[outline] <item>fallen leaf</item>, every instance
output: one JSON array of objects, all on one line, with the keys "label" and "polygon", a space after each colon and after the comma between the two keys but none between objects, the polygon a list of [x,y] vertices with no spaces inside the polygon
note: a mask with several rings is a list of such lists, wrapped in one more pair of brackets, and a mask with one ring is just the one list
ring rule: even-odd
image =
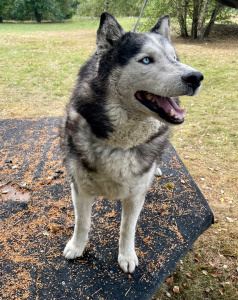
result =
[{"label": "fallen leaf", "polygon": [[189,273],[186,273],[186,276],[191,279],[194,277]]},{"label": "fallen leaf", "polygon": [[169,298],[171,298],[171,294],[168,292],[166,292],[166,296]]},{"label": "fallen leaf", "polygon": [[148,243],[151,241],[151,237],[149,236],[148,236],[142,240],[145,242]]},{"label": "fallen leaf", "polygon": [[194,257],[195,261],[199,262],[201,258],[201,256],[197,254],[196,253]]},{"label": "fallen leaf", "polygon": [[219,290],[220,294],[223,295],[224,295],[224,290]]},{"label": "fallen leaf", "polygon": [[168,183],[164,186],[169,189],[175,188],[174,187],[174,183]]},{"label": "fallen leaf", "polygon": [[234,222],[234,219],[230,218],[231,217],[226,217],[227,221],[230,223]]},{"label": "fallen leaf", "polygon": [[172,275],[170,278],[169,276],[166,280],[167,283],[173,283],[174,279]]},{"label": "fallen leaf", "polygon": [[202,272],[204,275],[208,275],[208,272],[206,270],[202,270]]},{"label": "fallen leaf", "polygon": [[226,269],[229,267],[227,265],[223,265],[223,268]]},{"label": "fallen leaf", "polygon": [[215,272],[209,274],[211,275],[211,276],[215,278],[216,277],[218,276],[217,273],[213,273]]},{"label": "fallen leaf", "polygon": [[174,286],[173,289],[174,294],[175,293],[179,293],[179,286]]},{"label": "fallen leaf", "polygon": [[210,287],[206,287],[205,290],[205,292],[209,293],[211,291]]},{"label": "fallen leaf", "polygon": [[109,212],[105,214],[105,217],[111,218],[116,217],[116,213],[114,209],[113,208],[112,212],[109,213]]},{"label": "fallen leaf", "polygon": [[189,287],[187,283],[185,283],[182,285],[186,288],[190,288]]},{"label": "fallen leaf", "polygon": [[210,261],[208,263],[211,267],[212,270],[217,267],[218,263],[214,264]]},{"label": "fallen leaf", "polygon": [[10,190],[10,188],[8,187],[6,187],[2,189],[2,194],[7,194]]},{"label": "fallen leaf", "polygon": [[58,231],[58,229],[56,225],[51,225],[50,229],[54,232]]}]

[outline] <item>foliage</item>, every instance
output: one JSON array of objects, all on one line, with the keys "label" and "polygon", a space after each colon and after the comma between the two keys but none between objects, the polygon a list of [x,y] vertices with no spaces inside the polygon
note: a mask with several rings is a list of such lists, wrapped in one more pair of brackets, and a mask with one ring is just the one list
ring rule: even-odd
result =
[{"label": "foliage", "polygon": [[7,18],[5,17],[9,18],[9,8],[13,1],[14,0],[1,0],[0,3],[0,23],[2,23],[4,18]]},{"label": "foliage", "polygon": [[180,35],[184,37],[189,36],[189,31],[192,38],[203,38],[204,36],[208,36],[214,24],[215,20],[222,21],[229,20],[234,10],[221,5],[217,3],[212,0],[180,0],[176,1],[172,0],[166,0],[162,1],[156,0],[150,0],[148,4],[145,12],[145,16],[149,17],[149,25],[152,25],[159,16],[165,14],[170,14],[171,17],[176,18],[178,23],[180,27]]},{"label": "foliage", "polygon": [[[154,24],[160,15],[169,14],[171,17],[176,18],[180,27],[180,35],[186,37],[190,35],[194,38],[201,38],[208,36],[214,24],[215,20],[224,21],[231,17],[232,9],[226,8],[212,0],[157,0],[149,0],[145,11],[144,16],[148,17],[148,21],[142,30],[146,30]],[[117,16],[121,15],[126,16],[138,16],[143,6],[144,0],[137,1],[127,0],[83,0],[78,7],[79,15],[84,16],[99,17],[102,11],[107,11],[112,14]]]},{"label": "foliage", "polygon": [[140,12],[144,2],[144,0],[140,0],[136,1],[132,0],[85,0],[80,2],[78,9],[80,15],[82,16],[99,17],[103,11],[106,11],[114,15],[119,16],[138,16]]},{"label": "foliage", "polygon": [[0,23],[4,18],[8,19],[12,19],[20,21],[35,19],[39,24],[42,20],[61,21],[64,19],[71,18],[75,14],[78,4],[78,0],[12,0],[8,1],[6,0],[2,0],[0,7]]}]

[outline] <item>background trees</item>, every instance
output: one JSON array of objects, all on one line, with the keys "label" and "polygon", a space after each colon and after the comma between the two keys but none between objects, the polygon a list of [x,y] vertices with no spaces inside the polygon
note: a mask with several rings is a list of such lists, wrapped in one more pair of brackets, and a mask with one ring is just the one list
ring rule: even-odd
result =
[{"label": "background trees", "polygon": [[78,7],[78,11],[81,16],[88,16],[99,17],[103,11],[106,11],[114,15],[119,16],[138,16],[140,12],[144,2],[144,0],[136,0],[138,1],[132,0],[82,0],[84,1],[80,1],[80,3]]},{"label": "background trees", "polygon": [[[146,21],[146,30],[150,25],[151,27],[160,15],[167,14],[176,19],[179,25],[180,36],[185,37],[191,36],[194,39],[208,37],[216,19],[217,20],[224,21],[230,18],[233,10],[228,8],[221,4],[222,3],[228,1],[220,0],[215,1],[213,0],[149,0],[145,11],[143,15],[149,18]],[[145,0],[134,1],[132,0],[85,0],[80,2],[78,8],[79,14],[85,16],[90,16],[99,17],[102,11],[107,11],[117,16],[138,16]],[[232,2],[237,0],[228,0]]]},{"label": "background trees", "polygon": [[[55,0],[0,0],[0,23],[5,19],[12,19],[20,21],[35,19],[39,23],[43,20],[60,21],[72,17],[76,12],[81,16],[99,17],[104,10],[116,16],[138,16],[144,3],[144,0]],[[238,3],[238,0],[153,0],[149,0],[143,16],[148,18],[144,27],[146,30],[153,25],[160,15],[169,13],[171,17],[176,20],[179,26],[179,36],[186,37],[190,36],[194,39],[208,37],[209,34],[214,24],[215,20],[223,21],[230,18],[232,13],[236,10],[224,6],[221,3],[233,6]]]},{"label": "background trees", "polygon": [[0,3],[0,23],[4,22],[3,21],[3,19],[7,18],[8,19],[7,15],[8,17],[8,14],[9,6],[12,1],[10,0],[1,0]]},{"label": "background trees", "polygon": [[78,0],[1,0],[0,5],[0,23],[5,19],[11,19],[21,21],[35,19],[39,23],[41,23],[42,19],[46,20],[57,21],[61,21],[64,19],[71,18],[76,11],[78,3]]},{"label": "background trees", "polygon": [[179,25],[180,36],[185,37],[191,36],[194,39],[208,37],[209,34],[214,24],[215,20],[224,21],[229,19],[234,12],[235,11],[231,9],[226,7],[219,3],[212,0],[162,0],[164,1],[156,0],[149,0],[145,14],[145,15],[150,18],[152,24],[154,23],[154,19],[163,14],[168,13],[174,18],[176,18]]}]

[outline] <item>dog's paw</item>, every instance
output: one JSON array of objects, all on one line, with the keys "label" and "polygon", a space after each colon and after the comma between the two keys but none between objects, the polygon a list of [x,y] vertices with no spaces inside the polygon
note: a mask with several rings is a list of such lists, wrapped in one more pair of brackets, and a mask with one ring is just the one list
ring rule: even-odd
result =
[{"label": "dog's paw", "polygon": [[155,176],[159,176],[158,177],[162,176],[162,172],[160,168],[158,167],[157,167],[155,172]]},{"label": "dog's paw", "polygon": [[133,273],[135,271],[136,265],[137,267],[139,263],[138,260],[136,253],[135,252],[127,255],[119,254],[118,257],[118,262],[122,270],[126,273]]},{"label": "dog's paw", "polygon": [[65,250],[64,248],[63,256],[64,254],[65,258],[70,259],[74,259],[78,257],[82,256],[83,251],[85,246],[83,246],[79,245],[79,246],[72,242],[74,241],[70,240],[66,245]]}]

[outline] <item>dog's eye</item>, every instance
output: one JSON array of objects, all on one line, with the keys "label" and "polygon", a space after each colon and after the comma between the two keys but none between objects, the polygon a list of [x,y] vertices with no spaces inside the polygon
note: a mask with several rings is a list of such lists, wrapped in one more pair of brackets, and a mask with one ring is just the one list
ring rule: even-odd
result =
[{"label": "dog's eye", "polygon": [[152,63],[154,61],[152,59],[148,57],[145,57],[138,62],[140,62],[147,65],[148,64]]}]

